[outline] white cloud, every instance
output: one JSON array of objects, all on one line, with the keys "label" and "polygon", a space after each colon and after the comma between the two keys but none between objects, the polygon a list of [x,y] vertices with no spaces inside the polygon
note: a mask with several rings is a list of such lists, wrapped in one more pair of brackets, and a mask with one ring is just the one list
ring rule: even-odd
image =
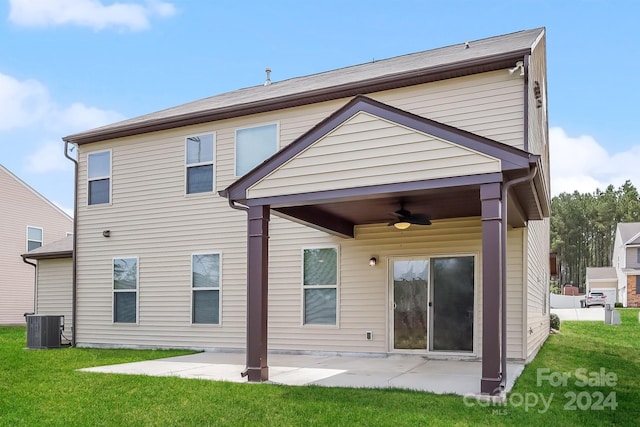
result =
[{"label": "white cloud", "polygon": [[150,18],[154,16],[169,17],[176,14],[176,8],[170,3],[159,0],[147,0],[142,4],[130,2],[118,2],[106,4],[99,0],[9,0],[10,6],[9,20],[15,24],[28,27],[40,27],[70,25],[89,27],[95,30],[100,30],[110,27],[135,31],[144,30],[150,28]]},{"label": "white cloud", "polygon": [[42,118],[46,113],[49,108],[49,97],[47,89],[40,83],[34,80],[28,80],[20,81],[10,76],[0,73],[0,118],[0,131],[4,131],[29,125]]},{"label": "white cloud", "polygon": [[91,129],[125,119],[121,114],[115,111],[103,110],[98,108],[86,106],[82,103],[76,102],[63,109],[59,109],[53,112],[48,121],[51,128],[57,130],[62,130],[66,133],[71,133]]},{"label": "white cloud", "polygon": [[27,171],[34,173],[41,174],[52,172],[63,172],[72,170],[72,162],[64,156],[64,143],[60,142],[49,141],[40,146],[33,154],[27,157],[26,162]]},{"label": "white cloud", "polygon": [[634,146],[627,150],[616,153],[610,153],[591,136],[583,135],[576,137],[568,136],[562,128],[554,127],[549,130],[550,146],[551,176],[551,191],[554,196],[564,192],[571,193],[575,191],[583,193],[591,193],[598,189],[603,190],[609,185],[620,186],[627,180],[631,180],[635,187],[640,188],[640,170],[637,166],[640,162],[640,146]]}]

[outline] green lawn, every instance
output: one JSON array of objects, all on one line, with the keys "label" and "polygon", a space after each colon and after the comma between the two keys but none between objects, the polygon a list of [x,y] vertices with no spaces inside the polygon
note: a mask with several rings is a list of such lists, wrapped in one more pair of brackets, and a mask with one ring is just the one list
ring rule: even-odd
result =
[{"label": "green lawn", "polygon": [[[238,384],[182,379],[76,372],[78,368],[167,357],[186,353],[181,351],[152,351],[85,349],[25,350],[25,329],[18,327],[0,327],[0,426],[30,426],[53,425],[68,426],[181,425],[239,425],[370,426],[435,425],[458,426],[497,425],[537,426],[577,426],[640,425],[640,327],[637,309],[622,310],[622,326],[611,326],[596,322],[563,322],[560,335],[551,336],[534,361],[526,367],[504,406],[482,404],[474,400],[450,395],[443,396],[399,390],[371,390],[315,387],[293,387],[262,384]],[[603,367],[606,383],[598,386],[580,385],[583,376],[596,382]],[[563,372],[571,373],[565,385],[557,385]]]}]

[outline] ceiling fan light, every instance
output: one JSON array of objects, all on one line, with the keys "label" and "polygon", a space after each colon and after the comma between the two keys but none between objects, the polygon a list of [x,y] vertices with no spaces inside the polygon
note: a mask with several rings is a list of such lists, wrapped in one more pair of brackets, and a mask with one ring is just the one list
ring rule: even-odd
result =
[{"label": "ceiling fan light", "polygon": [[411,225],[411,223],[405,221],[401,221],[399,222],[395,222],[397,223],[393,224],[396,229],[403,230],[408,229]]}]

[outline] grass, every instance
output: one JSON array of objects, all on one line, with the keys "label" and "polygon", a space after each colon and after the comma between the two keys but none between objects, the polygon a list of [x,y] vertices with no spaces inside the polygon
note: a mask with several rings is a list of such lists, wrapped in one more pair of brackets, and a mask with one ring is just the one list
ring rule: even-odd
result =
[{"label": "grass", "polygon": [[[164,377],[153,377],[77,372],[78,368],[168,357],[187,353],[183,351],[158,351],[93,349],[25,350],[25,329],[18,327],[0,327],[0,426],[64,426],[225,425],[384,426],[437,425],[456,426],[501,425],[528,426],[636,426],[640,417],[640,327],[637,309],[624,309],[622,313],[622,326],[612,326],[597,322],[563,322],[560,334],[550,337],[533,362],[527,366],[510,394],[506,405],[491,405],[453,395],[438,395],[400,390],[376,390],[312,387],[292,387],[263,384],[237,384]],[[578,368],[585,368],[585,373],[598,372],[602,368],[617,375],[616,385],[579,386],[575,373]],[[545,380],[537,384],[539,368],[547,368],[549,375],[564,372],[572,373],[565,386],[556,386]],[[613,395],[618,406],[613,411],[606,401],[603,410],[594,409],[599,391],[605,396]],[[580,399],[571,410],[571,392]],[[546,409],[540,400],[541,396],[552,404]],[[534,405],[534,395],[539,401]]]}]

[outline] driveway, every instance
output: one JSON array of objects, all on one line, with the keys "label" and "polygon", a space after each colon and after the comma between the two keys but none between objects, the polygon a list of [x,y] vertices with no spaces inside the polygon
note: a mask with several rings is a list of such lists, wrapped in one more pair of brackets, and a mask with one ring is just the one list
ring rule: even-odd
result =
[{"label": "driveway", "polygon": [[553,313],[557,314],[561,321],[565,320],[576,321],[600,321],[604,322],[605,315],[604,314],[604,307],[592,307],[590,308],[575,308],[557,309],[553,308],[550,310],[552,314]]}]

